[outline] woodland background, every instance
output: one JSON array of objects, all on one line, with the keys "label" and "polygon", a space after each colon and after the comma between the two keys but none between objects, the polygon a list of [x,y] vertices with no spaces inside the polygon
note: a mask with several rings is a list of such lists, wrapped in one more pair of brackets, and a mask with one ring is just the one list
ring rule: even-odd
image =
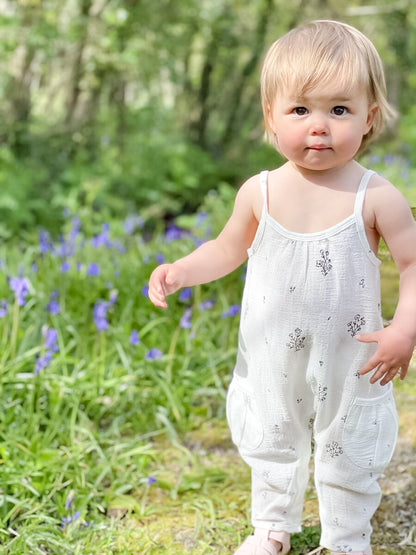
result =
[{"label": "woodland background", "polygon": [[[416,207],[416,1],[272,0],[0,0],[0,552],[5,555],[181,555],[185,553],[230,555],[250,531],[250,473],[232,445],[225,417],[225,398],[235,360],[244,266],[219,281],[172,294],[166,311],[155,309],[146,296],[149,274],[158,263],[179,258],[220,231],[230,213],[237,187],[250,175],[279,164],[282,160],[264,140],[258,85],[261,60],[270,42],[301,21],[319,18],[337,18],[357,26],[375,42],[385,64],[390,100],[402,114],[394,127],[363,156],[363,163],[389,178]],[[406,381],[395,383],[401,433],[393,462],[382,482],[383,501],[374,519],[373,555],[408,555],[416,553],[415,518],[416,375],[414,359]],[[320,532],[316,495],[312,481],[307,489],[302,532],[292,537],[292,555],[306,554],[318,547]],[[393,316],[398,292],[397,270],[382,244],[382,312],[387,323]]]},{"label": "woodland background", "polygon": [[4,239],[40,224],[52,230],[60,223],[62,207],[76,212],[80,206],[107,212],[109,216],[153,206],[152,215],[170,217],[197,209],[206,193],[224,181],[234,187],[262,167],[272,167],[279,162],[276,154],[264,142],[259,97],[259,68],[266,49],[278,36],[302,21],[314,18],[335,18],[356,25],[373,40],[385,63],[390,101],[401,111],[400,123],[387,135],[382,153],[402,155],[414,169],[416,153],[416,3],[412,0],[362,2],[326,0],[299,0],[289,3],[277,0],[37,0],[0,0],[0,234]]}]

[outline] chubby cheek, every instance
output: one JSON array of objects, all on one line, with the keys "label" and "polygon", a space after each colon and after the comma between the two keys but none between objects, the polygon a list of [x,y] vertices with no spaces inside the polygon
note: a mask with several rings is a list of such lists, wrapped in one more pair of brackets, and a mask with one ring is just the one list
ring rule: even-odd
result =
[{"label": "chubby cheek", "polygon": [[360,132],[356,129],[346,129],[338,133],[334,142],[335,148],[339,148],[341,150],[347,151],[353,155],[357,152],[361,144],[362,140],[362,136]]},{"label": "chubby cheek", "polygon": [[305,134],[293,129],[289,132],[285,132],[278,134],[278,145],[280,153],[286,157],[289,157],[294,154],[304,150],[305,146]]}]

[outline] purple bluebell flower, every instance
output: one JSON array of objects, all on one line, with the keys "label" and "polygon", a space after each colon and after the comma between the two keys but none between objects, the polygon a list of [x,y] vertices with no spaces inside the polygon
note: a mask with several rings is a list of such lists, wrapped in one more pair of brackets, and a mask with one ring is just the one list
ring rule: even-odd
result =
[{"label": "purple bluebell flower", "polygon": [[98,277],[100,274],[100,268],[98,264],[94,262],[91,262],[88,266],[87,268],[86,275],[90,277]]},{"label": "purple bluebell flower", "polygon": [[142,228],[144,225],[144,221],[142,217],[138,215],[129,215],[123,223],[123,226],[126,233],[130,235],[134,232],[136,228]]},{"label": "purple bluebell flower", "polygon": [[195,247],[197,247],[197,248],[204,244],[207,241],[204,239],[202,239],[198,237],[194,236],[192,237]]},{"label": "purple bluebell flower", "polygon": [[171,243],[171,242],[182,238],[184,234],[183,230],[178,227],[174,224],[173,223],[169,223],[167,227],[167,229],[165,233],[165,242],[167,243]]},{"label": "purple bluebell flower", "polygon": [[108,328],[107,313],[108,308],[110,303],[105,301],[96,301],[93,311],[93,316],[94,322],[98,331],[104,331]]},{"label": "purple bluebell flower", "polygon": [[51,300],[46,306],[46,310],[52,315],[56,315],[60,313],[60,306],[59,301],[55,300]]},{"label": "purple bluebell flower", "polygon": [[91,240],[91,245],[95,248],[97,248],[101,246],[104,246],[108,248],[111,247],[111,243],[109,237],[109,224],[107,223],[103,223],[102,226],[102,230],[100,234],[94,236]]},{"label": "purple bluebell flower", "polygon": [[35,370],[35,374],[38,375],[44,368],[48,367],[51,361],[53,356],[53,352],[51,350],[47,350],[43,356],[42,357],[38,355],[36,357]]},{"label": "purple bluebell flower", "polygon": [[72,517],[70,516],[66,517],[62,517],[61,520],[63,523],[63,525],[66,525],[76,521],[80,516],[81,513],[80,510],[77,510]]},{"label": "purple bluebell flower", "polygon": [[32,273],[37,273],[38,271],[38,265],[36,263],[32,263],[31,267]]},{"label": "purple bluebell flower", "polygon": [[74,216],[71,221],[71,229],[69,234],[69,238],[71,242],[74,242],[80,231],[81,227],[81,223],[78,217]]},{"label": "purple bluebell flower", "polygon": [[9,279],[9,286],[13,291],[18,305],[21,306],[25,305],[26,301],[26,297],[28,293],[29,282],[26,278],[18,277],[14,277]]},{"label": "purple bluebell flower", "polygon": [[144,297],[148,297],[149,286],[148,285],[144,285],[141,290],[141,292]]},{"label": "purple bluebell flower", "polygon": [[122,242],[118,240],[116,240],[109,246],[112,246],[117,252],[121,254],[125,254],[126,253],[126,249]]},{"label": "purple bluebell flower", "polygon": [[163,354],[160,350],[156,348],[152,348],[145,356],[145,360],[156,360],[162,358]]},{"label": "purple bluebell flower", "polygon": [[188,329],[192,327],[191,319],[192,315],[192,308],[187,308],[181,318],[180,323],[180,327],[186,329]]},{"label": "purple bluebell flower", "polygon": [[60,313],[60,307],[58,299],[58,292],[56,289],[51,293],[49,302],[46,306],[46,310],[51,313],[49,314],[55,315]]},{"label": "purple bluebell flower", "polygon": [[4,299],[3,298],[0,302],[0,318],[6,317],[8,309],[8,304],[6,300]]},{"label": "purple bluebell flower", "polygon": [[137,330],[133,329],[130,334],[130,344],[133,345],[139,345],[140,343],[139,335]]},{"label": "purple bluebell flower", "polygon": [[179,300],[182,302],[186,302],[189,300],[190,300],[192,292],[190,287],[184,287],[180,292],[179,296]]},{"label": "purple bluebell flower", "polygon": [[388,154],[384,156],[384,163],[388,165],[392,164],[394,161],[394,155]]},{"label": "purple bluebell flower", "polygon": [[68,272],[70,269],[70,262],[68,260],[64,260],[61,265],[60,272],[64,274]]},{"label": "purple bluebell flower", "polygon": [[206,310],[212,309],[214,305],[213,301],[208,299],[208,300],[203,301],[200,305],[199,308],[201,311]]},{"label": "purple bluebell flower", "polygon": [[113,289],[112,291],[111,289],[109,296],[109,300],[110,304],[115,304],[115,303],[117,300],[118,294],[118,290]]},{"label": "purple bluebell flower", "polygon": [[155,477],[151,476],[149,476],[147,480],[147,484],[150,485],[151,485],[157,481],[157,479]]},{"label": "purple bluebell flower", "polygon": [[162,254],[159,253],[155,255],[155,259],[158,264],[163,264],[165,261],[165,256]]},{"label": "purple bluebell flower", "polygon": [[241,311],[241,306],[239,305],[231,305],[228,311],[223,312],[221,316],[222,318],[233,317],[240,313]]},{"label": "purple bluebell flower", "polygon": [[50,350],[54,352],[58,352],[59,350],[58,345],[57,347],[58,334],[56,329],[54,328],[49,328],[47,329],[43,329],[43,335],[45,340],[44,345],[47,350]]},{"label": "purple bluebell flower", "polygon": [[50,240],[50,236],[48,232],[40,229],[39,234],[39,249],[42,254],[45,254],[51,250],[52,250],[53,245],[51,241]]},{"label": "purple bluebell flower", "polygon": [[377,154],[373,154],[369,156],[370,165],[371,164],[377,164],[381,162],[381,157]]},{"label": "purple bluebell flower", "polygon": [[37,355],[36,357],[35,370],[35,374],[38,375],[44,369],[48,367],[53,357],[53,353],[60,352],[57,344],[58,336],[56,329],[52,328],[48,329],[45,325],[42,329],[42,334],[44,338],[44,346],[46,350],[43,356]]},{"label": "purple bluebell flower", "polygon": [[70,508],[75,497],[75,494],[73,490],[71,490],[68,495],[65,502],[65,509],[68,511]]}]

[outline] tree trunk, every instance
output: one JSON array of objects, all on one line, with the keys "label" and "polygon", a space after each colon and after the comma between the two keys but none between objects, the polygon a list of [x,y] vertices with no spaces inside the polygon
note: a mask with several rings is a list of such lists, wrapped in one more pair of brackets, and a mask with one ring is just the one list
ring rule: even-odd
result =
[{"label": "tree trunk", "polygon": [[237,131],[236,126],[237,116],[239,112],[242,101],[244,91],[248,80],[256,68],[264,49],[267,28],[267,24],[273,10],[273,0],[264,0],[262,8],[259,15],[255,36],[253,43],[253,50],[250,58],[245,65],[241,73],[240,77],[237,81],[234,88],[230,103],[231,109],[229,113],[225,129],[221,141],[222,145],[226,147],[231,141]]},{"label": "tree trunk", "polygon": [[67,126],[72,127],[74,116],[78,103],[81,90],[80,85],[83,74],[83,54],[87,43],[89,19],[89,15],[92,4],[92,0],[81,0],[80,13],[80,36],[76,48],[75,56],[73,65],[66,112],[65,123]]}]

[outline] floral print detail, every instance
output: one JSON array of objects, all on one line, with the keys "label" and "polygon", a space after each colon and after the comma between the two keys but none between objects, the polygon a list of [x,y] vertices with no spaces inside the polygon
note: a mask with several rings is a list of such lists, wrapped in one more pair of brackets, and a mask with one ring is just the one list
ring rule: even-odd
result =
[{"label": "floral print detail", "polygon": [[359,283],[360,287],[365,288],[366,285],[364,277],[363,279],[361,279]]},{"label": "floral print detail", "polygon": [[329,389],[325,386],[321,386],[323,385],[319,384],[318,389],[318,400],[321,402],[325,401],[327,396],[328,391],[326,390]]},{"label": "floral print detail", "polygon": [[329,257],[329,251],[325,250],[321,249],[323,250],[320,250],[321,257],[322,259],[316,261],[316,267],[320,268],[321,271],[324,276],[328,275],[331,270],[333,267],[331,261]]},{"label": "floral print detail", "polygon": [[351,336],[353,337],[359,333],[362,328],[366,323],[366,319],[359,314],[355,314],[354,319],[347,324],[347,329]]},{"label": "floral print detail", "polygon": [[293,333],[289,333],[290,341],[287,345],[290,349],[295,349],[293,350],[298,351],[305,347],[305,343],[306,337],[302,336],[303,332],[301,328],[296,328]]},{"label": "floral print detail", "polygon": [[296,287],[297,286],[292,286],[289,288],[289,292],[292,293],[295,291]]},{"label": "floral print detail", "polygon": [[343,454],[343,450],[339,443],[335,441],[331,441],[330,443],[326,444],[326,452],[333,458]]},{"label": "floral print detail", "polygon": [[344,544],[342,545],[340,544],[336,546],[337,551],[344,552],[342,553],[347,553],[352,551],[352,549],[348,544]]}]

